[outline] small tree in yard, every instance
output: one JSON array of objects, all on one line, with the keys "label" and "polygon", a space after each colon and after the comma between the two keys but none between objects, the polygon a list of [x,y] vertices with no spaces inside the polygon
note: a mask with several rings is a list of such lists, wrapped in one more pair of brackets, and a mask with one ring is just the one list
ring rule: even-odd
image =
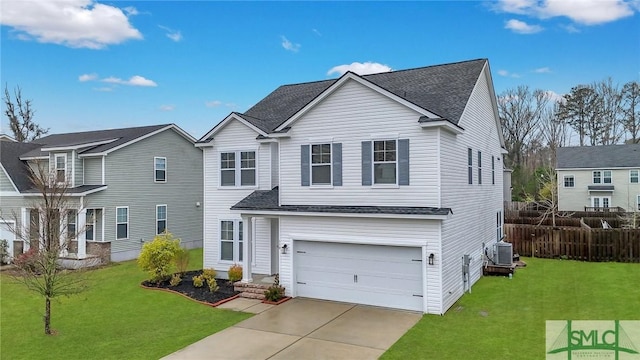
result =
[{"label": "small tree in yard", "polygon": [[556,171],[548,166],[537,170],[534,174],[539,177],[539,181],[540,187],[535,197],[530,195],[527,196],[527,202],[536,202],[539,206],[543,208],[543,212],[541,216],[538,225],[541,225],[546,219],[551,218],[553,227],[556,227],[556,217],[568,217],[570,214],[561,213],[558,209],[558,198],[557,175]]},{"label": "small tree in yard", "polygon": [[150,242],[145,243],[142,248],[138,261],[138,265],[151,276],[150,281],[154,283],[160,283],[170,277],[170,269],[175,259],[176,255],[181,249],[179,239],[175,239],[172,234],[167,232],[158,235]]},{"label": "small tree in yard", "polygon": [[[77,214],[78,208],[69,202],[68,191],[68,183],[64,181],[58,181],[56,174],[43,166],[37,166],[30,167],[30,180],[33,185],[33,194],[35,199],[30,207],[40,215],[31,220],[34,222],[11,228],[16,237],[32,246],[28,251],[15,259],[17,274],[13,277],[16,281],[25,285],[29,289],[45,298],[44,328],[45,334],[52,335],[51,322],[51,300],[61,296],[68,296],[83,291],[86,287],[86,280],[79,271],[71,272],[60,267],[59,256],[66,251],[70,240],[75,239],[82,229],[77,229],[75,218]],[[14,223],[19,224],[18,215],[13,213]],[[31,229],[42,229],[35,232]]]}]

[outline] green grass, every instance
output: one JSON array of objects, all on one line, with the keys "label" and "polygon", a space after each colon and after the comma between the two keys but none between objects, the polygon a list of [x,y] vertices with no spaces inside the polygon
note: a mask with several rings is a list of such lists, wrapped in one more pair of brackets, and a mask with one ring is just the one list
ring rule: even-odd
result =
[{"label": "green grass", "polygon": [[[84,293],[52,301],[52,328],[58,333],[52,337],[44,335],[42,317],[44,310],[44,300],[34,293],[26,290],[23,285],[15,283],[11,277],[0,274],[0,359],[156,359],[171,353],[211,334],[226,328],[251,316],[244,313],[215,309],[189,300],[175,294],[144,289],[138,285],[148,277],[137,266],[135,261],[112,265],[87,272],[90,288]],[[202,249],[191,251],[190,269],[202,269]]]},{"label": "green grass", "polygon": [[[485,277],[475,284],[471,294],[465,294],[444,316],[426,315],[383,355],[383,359],[538,359],[545,358],[545,320],[614,320],[640,320],[640,264],[606,263],[596,263],[528,258],[523,260],[529,265],[525,268],[518,269],[512,280],[504,277]],[[486,312],[488,316],[482,316],[480,312]]]}]

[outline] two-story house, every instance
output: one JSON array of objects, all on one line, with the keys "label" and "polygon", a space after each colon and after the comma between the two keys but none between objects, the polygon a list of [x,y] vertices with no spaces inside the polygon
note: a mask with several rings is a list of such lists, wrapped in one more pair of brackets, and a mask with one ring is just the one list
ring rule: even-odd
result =
[{"label": "two-story house", "polygon": [[608,208],[621,208],[627,211],[640,211],[640,144],[630,144],[626,145],[591,146],[583,147],[569,147],[559,148],[557,152],[558,206],[560,211],[582,211],[586,209],[601,210]]},{"label": "two-story house", "polygon": [[[456,63],[361,76],[350,72],[337,79],[281,86],[244,113],[231,113],[203,137],[196,145],[204,149],[204,265],[224,272],[233,263],[243,264],[243,282],[251,282],[253,275],[278,273],[288,295],[375,305],[442,314],[480,277],[484,254],[502,236],[503,172],[502,158],[504,149],[490,69],[486,58]],[[463,272],[464,257],[471,259],[468,273]]]},{"label": "two-story house", "polygon": [[[38,208],[41,196],[30,180],[30,168],[43,167],[58,181],[66,183],[69,207],[78,209],[60,223],[67,226],[80,230],[69,243],[69,252],[80,260],[90,254],[108,255],[113,262],[136,258],[144,242],[167,230],[182,240],[186,247],[200,247],[202,243],[202,150],[194,147],[195,139],[174,124],[48,135],[28,144],[0,140],[0,225],[4,239],[9,237],[13,254],[25,251],[31,244],[23,239],[37,239],[41,224]],[[15,236],[8,228],[18,229],[23,236]]]}]

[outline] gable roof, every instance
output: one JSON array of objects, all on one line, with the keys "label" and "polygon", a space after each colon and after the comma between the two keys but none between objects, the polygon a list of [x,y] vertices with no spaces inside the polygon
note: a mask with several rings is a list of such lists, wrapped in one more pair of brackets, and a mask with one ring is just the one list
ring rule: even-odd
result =
[{"label": "gable roof", "polygon": [[31,182],[29,179],[30,174],[28,169],[26,163],[20,160],[21,154],[40,148],[41,144],[33,143],[25,143],[5,141],[0,141],[0,163],[19,192],[22,192],[31,188],[32,186]]},{"label": "gable roof", "polygon": [[42,149],[53,148],[70,148],[87,146],[90,147],[79,153],[84,155],[99,154],[111,151],[126,145],[131,142],[150,135],[155,132],[172,127],[193,142],[196,141],[191,136],[185,133],[175,125],[169,124],[148,126],[82,132],[55,134],[38,139],[37,143],[42,144],[41,148],[35,149],[26,153],[22,154],[22,158],[44,157],[48,156],[48,151],[42,151]]},{"label": "gable roof", "polygon": [[[475,85],[488,59],[477,59],[467,61],[403,70],[361,76],[353,74],[373,84],[378,87],[443,118],[457,125]],[[329,88],[340,79],[331,79],[322,81],[285,85],[279,87],[248,110],[242,114],[244,119],[266,133],[272,133],[281,125]],[[212,131],[209,131],[200,141],[204,140],[209,137]]]},{"label": "gable roof", "polygon": [[614,168],[635,167],[640,168],[640,144],[628,144],[626,145],[586,146],[580,147],[566,147],[558,148],[557,153],[557,169],[583,168]]}]

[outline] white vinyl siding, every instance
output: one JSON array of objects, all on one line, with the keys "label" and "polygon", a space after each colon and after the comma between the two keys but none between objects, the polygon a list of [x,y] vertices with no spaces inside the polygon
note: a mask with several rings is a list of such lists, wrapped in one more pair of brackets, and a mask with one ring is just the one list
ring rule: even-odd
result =
[{"label": "white vinyl siding", "polygon": [[156,234],[161,234],[167,231],[167,205],[157,205],[156,208]]},{"label": "white vinyl siding", "polygon": [[[422,129],[417,123],[420,114],[354,81],[348,81],[304,115],[292,125],[292,137],[280,139],[280,204],[345,205],[413,206],[437,206],[439,195],[438,178],[436,168],[439,161],[435,155],[438,144],[434,129]],[[363,142],[371,142],[371,158],[373,154],[373,140],[408,139],[410,150],[408,186],[373,186],[373,177],[370,186],[363,186],[363,172],[362,168]],[[342,186],[322,187],[303,186],[301,176],[301,146],[310,144],[310,138],[331,139],[333,144],[342,143]],[[375,118],[375,127],[364,125],[371,124]],[[400,176],[396,175],[396,181],[401,180]]]},{"label": "white vinyl siding", "polygon": [[167,180],[167,161],[166,157],[154,157],[154,181],[157,182],[166,182]]},{"label": "white vinyl siding", "polygon": [[125,239],[129,238],[129,207],[116,207],[116,240]]}]

